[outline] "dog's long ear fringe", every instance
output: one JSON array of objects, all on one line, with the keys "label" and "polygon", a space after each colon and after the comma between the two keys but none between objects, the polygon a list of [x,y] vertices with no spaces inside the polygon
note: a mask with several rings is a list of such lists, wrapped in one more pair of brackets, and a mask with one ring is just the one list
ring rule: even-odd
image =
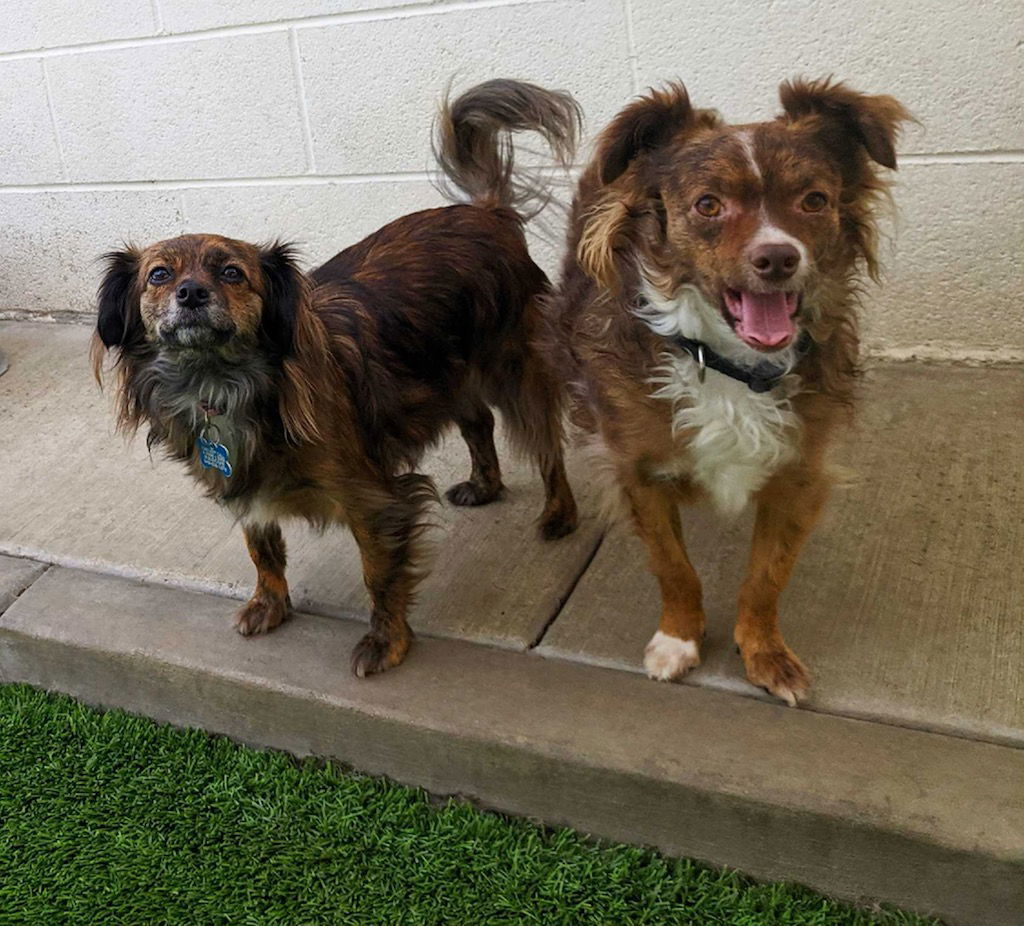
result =
[{"label": "dog's long ear fringe", "polygon": [[577,258],[584,271],[593,279],[606,289],[617,291],[621,283],[617,266],[617,254],[628,245],[626,236],[630,214],[628,205],[618,195],[602,198],[585,216],[577,249]]},{"label": "dog's long ear fringe", "polygon": [[331,364],[326,331],[312,313],[312,287],[308,277],[298,266],[295,247],[291,244],[277,241],[260,249],[260,261],[264,279],[265,293],[261,327],[262,335],[272,355],[279,358],[283,372],[279,389],[279,410],[287,439],[294,444],[319,440],[320,430],[316,417],[317,383],[330,374]]},{"label": "dog's long ear fringe", "polygon": [[305,275],[298,266],[295,245],[284,242],[276,241],[260,249],[260,263],[265,285],[265,292],[261,322],[261,331],[271,351],[281,357],[286,357],[292,350],[295,332],[296,316],[307,285]]},{"label": "dog's long ear fringe", "polygon": [[684,85],[676,81],[660,89],[653,89],[620,112],[601,134],[584,182],[592,182],[598,189],[585,215],[576,253],[581,266],[587,274],[607,289],[615,291],[621,286],[619,262],[620,254],[629,248],[629,236],[638,217],[650,213],[653,199],[657,198],[657,174],[646,170],[646,157],[690,132],[720,124],[719,114],[711,110],[694,110]]},{"label": "dog's long ear fringe", "polygon": [[102,383],[102,370],[107,351],[115,347],[123,349],[133,347],[141,337],[141,318],[139,308],[138,277],[140,252],[132,246],[125,246],[122,250],[108,252],[101,258],[105,264],[105,270],[97,293],[97,322],[90,350],[93,373],[98,382]]}]

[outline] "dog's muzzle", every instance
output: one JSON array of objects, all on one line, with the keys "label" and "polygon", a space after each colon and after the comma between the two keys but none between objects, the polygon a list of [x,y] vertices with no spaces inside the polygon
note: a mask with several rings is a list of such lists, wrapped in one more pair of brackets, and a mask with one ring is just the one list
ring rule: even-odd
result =
[{"label": "dog's muzzle", "polygon": [[230,340],[235,330],[235,326],[227,320],[216,316],[221,314],[215,307],[208,304],[198,305],[188,305],[177,302],[171,309],[159,326],[160,337],[168,345],[182,348],[197,349],[220,346]]}]

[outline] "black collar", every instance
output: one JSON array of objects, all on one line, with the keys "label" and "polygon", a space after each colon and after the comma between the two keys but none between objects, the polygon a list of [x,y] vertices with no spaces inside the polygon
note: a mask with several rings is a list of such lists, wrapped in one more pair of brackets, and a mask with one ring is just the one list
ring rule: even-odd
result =
[{"label": "black collar", "polygon": [[[764,393],[774,388],[791,369],[789,365],[779,365],[766,360],[759,362],[753,369],[737,365],[717,353],[701,341],[680,336],[670,338],[671,342],[686,351],[699,364],[699,376],[702,382],[705,367],[746,384],[750,390],[756,393]],[[813,343],[809,333],[805,330],[796,342],[796,358],[798,359],[808,352]]]}]

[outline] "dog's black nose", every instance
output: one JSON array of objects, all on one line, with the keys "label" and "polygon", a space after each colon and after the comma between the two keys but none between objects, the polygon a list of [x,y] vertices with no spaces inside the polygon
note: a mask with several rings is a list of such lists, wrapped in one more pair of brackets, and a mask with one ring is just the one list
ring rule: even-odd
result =
[{"label": "dog's black nose", "polygon": [[763,279],[771,281],[783,281],[793,276],[799,267],[800,255],[798,251],[793,245],[785,243],[763,244],[753,249],[750,254],[750,260],[757,275]]},{"label": "dog's black nose", "polygon": [[186,280],[180,285],[176,291],[176,298],[179,305],[188,308],[195,308],[204,306],[210,301],[210,291],[193,280]]}]

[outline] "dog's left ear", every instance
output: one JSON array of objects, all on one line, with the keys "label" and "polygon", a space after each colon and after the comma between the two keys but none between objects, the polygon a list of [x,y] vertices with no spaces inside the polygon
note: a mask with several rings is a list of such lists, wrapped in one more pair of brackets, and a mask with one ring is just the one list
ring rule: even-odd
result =
[{"label": "dog's left ear", "polygon": [[319,440],[318,409],[318,388],[322,388],[315,374],[326,370],[329,355],[325,332],[320,324],[315,322],[307,307],[311,298],[310,282],[297,264],[294,245],[276,242],[260,250],[260,262],[264,280],[263,312],[261,322],[261,334],[270,349],[281,361],[282,374],[279,379],[279,409],[286,436],[293,443]]},{"label": "dog's left ear", "polygon": [[261,249],[259,258],[265,289],[261,326],[262,333],[274,351],[283,358],[291,353],[294,341],[297,315],[307,287],[306,276],[300,269],[296,259],[294,245],[282,242],[276,242]]},{"label": "dog's left ear", "polygon": [[784,82],[780,87],[780,98],[786,117],[793,122],[809,117],[817,117],[819,121],[819,133],[823,142],[840,152],[849,151],[851,142],[862,147],[874,162],[893,170],[897,167],[895,147],[902,123],[912,118],[908,110],[893,97],[886,95],[869,95],[856,92],[842,83],[826,78],[814,81],[796,80]]}]

